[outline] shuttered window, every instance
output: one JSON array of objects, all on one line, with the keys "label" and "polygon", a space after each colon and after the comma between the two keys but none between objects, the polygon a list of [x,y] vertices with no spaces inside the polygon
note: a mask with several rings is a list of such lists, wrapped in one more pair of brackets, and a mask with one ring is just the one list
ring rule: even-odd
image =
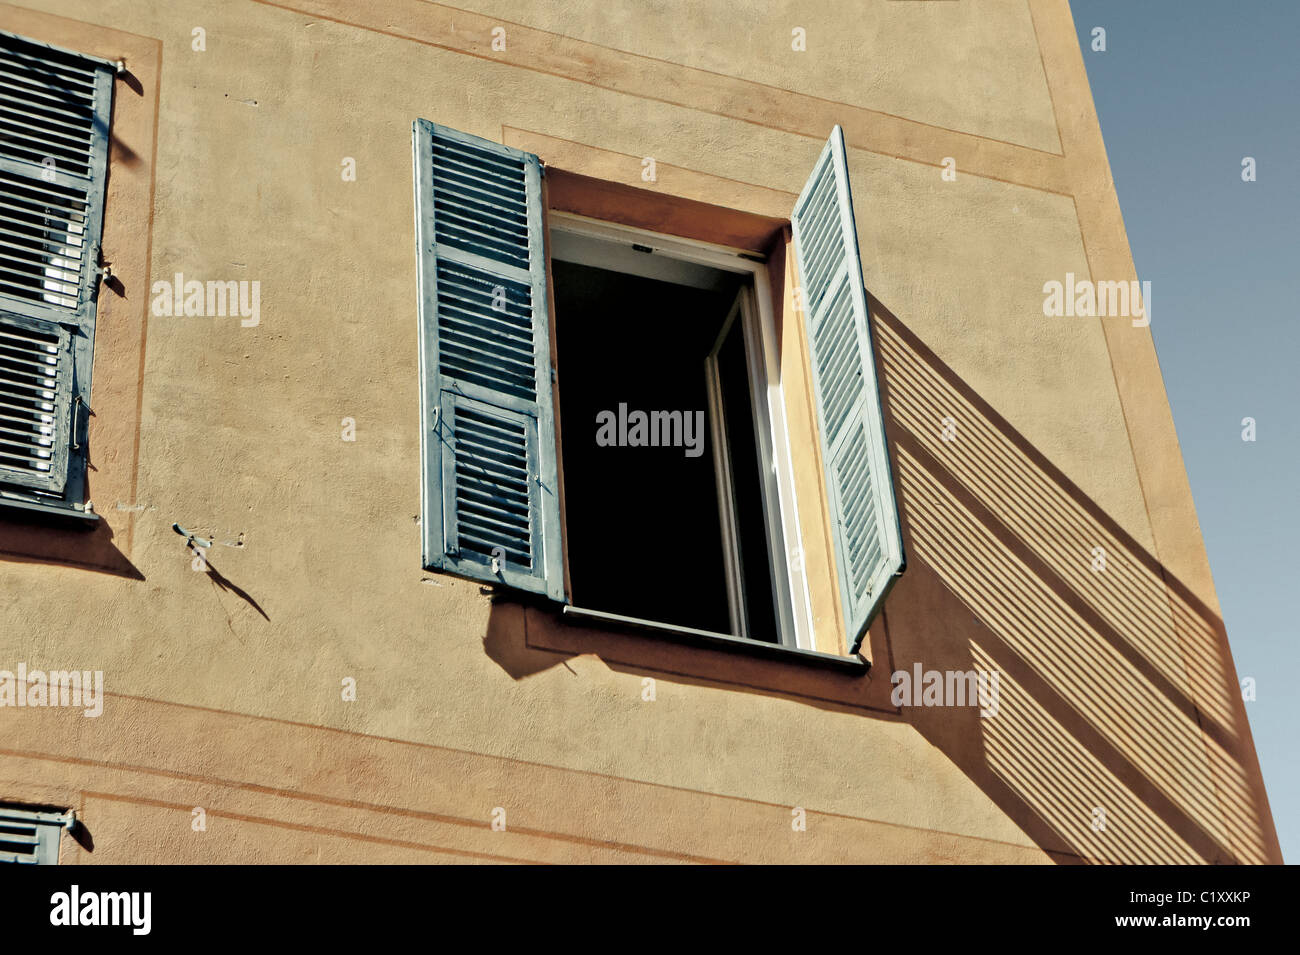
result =
[{"label": "shuttered window", "polygon": [[[419,293],[423,490],[422,515],[424,566],[566,600],[559,512],[545,238],[542,233],[541,165],[537,157],[421,120],[414,124]],[[836,126],[792,212],[796,259],[801,277],[838,584],[850,652],[857,653],[871,621],[905,563],[885,433],[842,134]],[[785,556],[777,551],[768,558],[779,563]]]},{"label": "shuttered window", "polygon": [[851,652],[858,651],[871,621],[905,563],[884,426],[842,132],[836,126],[795,206],[792,221],[805,313],[841,603]]},{"label": "shuttered window", "polygon": [[422,520],[424,565],[564,600],[541,190],[541,167],[537,157],[421,120],[414,124],[419,293],[423,489]]},{"label": "shuttered window", "polygon": [[0,502],[19,500],[78,508],[84,500],[87,428],[100,246],[114,73],[109,63],[0,32]]},{"label": "shuttered window", "polygon": [[0,863],[54,865],[58,863],[60,839],[63,829],[71,825],[72,818],[70,814],[26,809],[13,806],[0,805]]}]

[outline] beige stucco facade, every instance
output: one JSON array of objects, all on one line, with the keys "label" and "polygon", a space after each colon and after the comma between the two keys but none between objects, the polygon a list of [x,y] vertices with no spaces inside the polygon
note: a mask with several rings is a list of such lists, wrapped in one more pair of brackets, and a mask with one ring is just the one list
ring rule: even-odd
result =
[{"label": "beige stucco facade", "polygon": [[[100,292],[89,493],[102,522],[92,534],[0,521],[0,667],[103,670],[107,695],[101,717],[56,708],[0,709],[0,800],[76,808],[84,830],[63,840],[61,862],[1280,862],[1280,854],[1149,329],[1122,318],[1046,318],[1042,285],[1072,273],[1099,281],[1136,278],[1070,12],[1065,1],[640,4],[413,0],[33,0],[0,6],[0,29],[127,63],[116,89],[103,251],[121,285]],[[419,117],[536,153],[553,170],[551,207],[618,216],[667,231],[693,229],[769,255],[781,348],[781,370],[818,650],[843,653],[803,328],[789,295],[798,282],[781,228],[833,124],[844,128],[908,565],[871,629],[868,676],[564,623],[552,609],[488,595],[479,583],[422,571],[411,123]],[[921,663],[926,669],[998,669],[1001,711],[893,706],[888,674]],[[260,322],[150,314],[152,282],[186,279],[261,282]],[[215,540],[207,571],[196,570],[173,522]],[[612,184],[614,201],[579,186],[588,179]],[[656,158],[657,182],[641,179],[645,156]],[[793,28],[806,30],[807,51],[792,50]],[[698,203],[748,214],[712,217]]]}]

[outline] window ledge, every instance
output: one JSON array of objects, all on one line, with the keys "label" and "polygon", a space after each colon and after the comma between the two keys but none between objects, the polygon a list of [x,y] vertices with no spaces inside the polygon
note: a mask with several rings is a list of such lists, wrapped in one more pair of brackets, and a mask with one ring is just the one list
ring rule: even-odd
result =
[{"label": "window ledge", "polygon": [[34,501],[0,495],[0,517],[33,522],[49,523],[79,529],[90,530],[97,526],[100,520],[100,516],[92,511],[79,510],[69,506]]},{"label": "window ledge", "polygon": [[619,628],[652,633],[682,642],[783,661],[798,662],[848,673],[864,674],[870,669],[870,662],[858,655],[847,657],[818,651],[773,644],[707,631],[594,610],[564,605],[563,616],[576,622],[595,623]]}]

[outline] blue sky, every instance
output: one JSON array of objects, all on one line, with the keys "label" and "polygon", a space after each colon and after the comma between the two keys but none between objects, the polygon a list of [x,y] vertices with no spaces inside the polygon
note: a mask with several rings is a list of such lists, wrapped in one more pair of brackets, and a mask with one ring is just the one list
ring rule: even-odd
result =
[{"label": "blue sky", "polygon": [[[1293,681],[1300,675],[1300,649],[1295,622],[1300,516],[1300,368],[1300,179],[1300,3],[1295,0],[1143,0],[1070,0],[1139,279],[1152,281],[1153,334],[1238,673],[1257,682],[1257,699],[1246,704],[1285,860],[1300,863],[1300,695]],[[1242,182],[1242,159],[1255,158],[1257,182]],[[1092,51],[1092,29],[1106,28],[1106,52]],[[1257,421],[1257,441],[1241,440],[1244,417]]]}]

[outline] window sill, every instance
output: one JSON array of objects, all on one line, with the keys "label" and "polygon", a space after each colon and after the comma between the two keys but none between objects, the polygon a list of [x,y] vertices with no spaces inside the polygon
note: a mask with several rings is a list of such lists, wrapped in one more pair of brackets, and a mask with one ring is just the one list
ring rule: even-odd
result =
[{"label": "window sill", "polygon": [[0,495],[0,518],[26,522],[43,523],[84,530],[92,530],[100,523],[100,516],[92,511],[79,510],[66,505],[59,505],[16,498]]},{"label": "window sill", "polygon": [[587,625],[593,624],[644,633],[650,633],[684,643],[769,659],[801,663],[851,674],[866,674],[871,664],[859,655],[848,657],[818,651],[773,644],[712,632],[619,615],[603,611],[584,609],[567,605],[563,607],[563,618]]}]

